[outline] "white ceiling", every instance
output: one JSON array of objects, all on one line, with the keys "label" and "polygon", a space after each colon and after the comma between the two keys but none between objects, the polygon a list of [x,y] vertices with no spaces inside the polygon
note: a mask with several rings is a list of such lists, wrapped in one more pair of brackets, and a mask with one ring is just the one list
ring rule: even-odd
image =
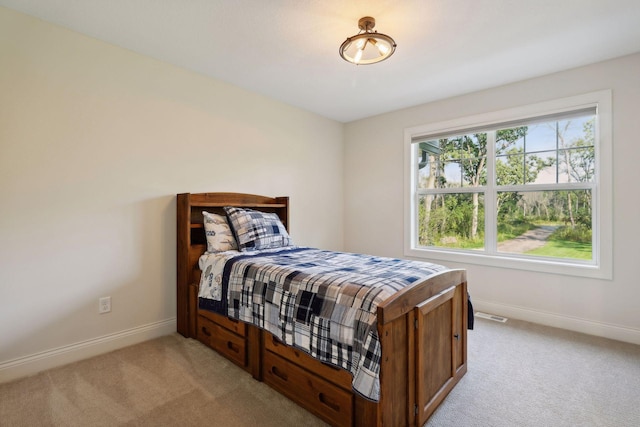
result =
[{"label": "white ceiling", "polygon": [[[230,83],[341,122],[346,122],[406,107],[554,72],[640,51],[640,0],[231,0],[0,0],[0,4],[87,35]],[[368,15],[376,19],[376,30],[392,36],[398,44],[395,54],[387,62],[359,67],[344,61],[338,56],[338,48],[345,38],[358,32],[357,20]]]}]

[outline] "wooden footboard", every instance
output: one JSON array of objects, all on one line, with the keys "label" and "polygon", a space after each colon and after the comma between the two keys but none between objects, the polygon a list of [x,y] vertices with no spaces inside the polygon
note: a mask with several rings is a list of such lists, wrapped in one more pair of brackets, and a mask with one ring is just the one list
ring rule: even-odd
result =
[{"label": "wooden footboard", "polygon": [[403,290],[378,307],[378,330],[381,342],[382,358],[380,377],[381,390],[378,411],[379,425],[391,426],[410,425],[422,426],[450,391],[466,372],[467,326],[467,305],[466,272],[462,270],[449,270]]},{"label": "wooden footboard", "polygon": [[379,306],[377,328],[381,345],[380,402],[368,401],[351,390],[351,373],[319,362],[298,349],[288,347],[257,327],[197,309],[198,258],[206,249],[201,211],[222,212],[222,206],[240,206],[277,213],[288,228],[288,199],[231,193],[204,193],[200,194],[179,194],[177,205],[177,302],[178,332],[187,337],[193,337],[211,347],[253,375],[255,379],[265,382],[332,425],[345,426],[422,426],[467,370],[467,286],[465,270],[451,270],[442,272],[402,290]]}]

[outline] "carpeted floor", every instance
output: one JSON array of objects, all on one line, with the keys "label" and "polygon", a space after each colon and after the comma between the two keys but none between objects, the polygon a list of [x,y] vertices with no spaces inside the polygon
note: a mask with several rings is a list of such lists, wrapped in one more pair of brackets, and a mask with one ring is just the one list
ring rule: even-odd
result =
[{"label": "carpeted floor", "polygon": [[469,371],[426,424],[431,427],[513,427],[517,426],[528,427],[550,426],[555,427],[625,427],[640,426],[640,346],[514,320],[510,320],[504,324],[488,320],[476,319],[476,331],[470,331],[468,349]]},{"label": "carpeted floor", "polygon": [[[322,422],[196,341],[174,334],[9,383],[0,384],[0,426],[315,426],[325,426]],[[598,426],[640,426],[640,346],[623,343],[512,320],[504,324],[478,318],[475,331],[469,331],[469,371],[428,422],[428,427]]]}]

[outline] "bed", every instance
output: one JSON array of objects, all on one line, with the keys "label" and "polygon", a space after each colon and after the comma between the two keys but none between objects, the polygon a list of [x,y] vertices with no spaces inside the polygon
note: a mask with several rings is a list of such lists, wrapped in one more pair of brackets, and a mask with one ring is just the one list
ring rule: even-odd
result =
[{"label": "bed", "polygon": [[[468,296],[465,270],[456,269],[436,269],[423,278],[417,275],[410,284],[398,288],[392,293],[381,293],[373,309],[372,327],[362,333],[376,338],[375,385],[365,392],[355,386],[359,373],[356,368],[321,357],[303,346],[301,338],[291,346],[291,337],[303,336],[292,330],[290,336],[276,328],[259,327],[247,317],[228,315],[234,310],[209,308],[202,296],[200,282],[203,277],[201,265],[208,248],[203,211],[229,218],[233,208],[239,211],[265,213],[264,217],[275,216],[286,230],[289,225],[289,201],[287,197],[272,197],[235,193],[186,193],[177,195],[177,331],[184,336],[198,339],[250,373],[256,380],[264,382],[330,424],[338,426],[422,426],[467,371],[467,348]],[[268,250],[254,258],[291,262],[292,255],[283,250],[322,258],[327,252],[309,248],[286,248]],[[242,267],[242,261],[234,259],[234,267],[227,265],[223,276],[230,287],[232,270],[245,268],[244,276],[251,267]],[[254,262],[253,253],[247,251],[244,258],[246,262]],[[379,258],[367,258],[368,262],[379,262]],[[222,294],[233,294],[224,288]]]}]

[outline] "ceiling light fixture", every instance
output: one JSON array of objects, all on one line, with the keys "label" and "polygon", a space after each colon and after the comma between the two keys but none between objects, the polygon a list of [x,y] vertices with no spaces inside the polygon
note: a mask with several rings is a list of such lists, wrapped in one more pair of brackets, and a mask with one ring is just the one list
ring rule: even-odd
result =
[{"label": "ceiling light fixture", "polygon": [[375,24],[375,19],[371,17],[363,17],[358,21],[358,25],[361,31],[357,34],[346,39],[341,45],[339,51],[341,57],[347,61],[359,65],[364,65],[376,63],[384,60],[391,56],[394,52],[396,47],[395,41],[390,37],[384,34],[377,33],[377,31],[373,31]]}]

